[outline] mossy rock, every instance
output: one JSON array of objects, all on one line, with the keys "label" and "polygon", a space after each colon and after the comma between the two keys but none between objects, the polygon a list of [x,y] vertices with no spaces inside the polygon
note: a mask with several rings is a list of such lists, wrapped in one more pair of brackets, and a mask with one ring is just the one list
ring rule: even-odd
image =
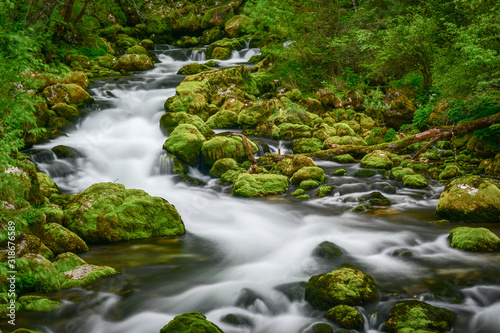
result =
[{"label": "mossy rock", "polygon": [[304,156],[300,155],[297,155],[293,157],[287,157],[278,162],[273,168],[273,171],[279,172],[288,177],[294,176],[292,175],[299,170],[304,167],[311,166],[316,166],[313,160],[309,157]]},{"label": "mossy rock", "polygon": [[319,182],[320,183],[324,182],[326,178],[324,171],[322,168],[315,166],[307,166],[300,169],[296,172],[293,175],[290,180],[292,184],[300,184],[302,181],[307,180],[314,180]]},{"label": "mossy rock", "polygon": [[320,139],[316,138],[300,138],[296,140],[295,140],[293,144],[293,152],[297,154],[306,153],[310,153],[322,150],[323,144],[323,143]]},{"label": "mossy rock", "polygon": [[214,177],[215,178],[219,178],[226,172],[230,170],[237,170],[239,167],[237,161],[231,158],[222,158],[224,159],[217,160],[212,167],[209,172],[210,176]]},{"label": "mossy rock", "polygon": [[49,197],[53,194],[59,194],[60,192],[59,188],[58,187],[55,182],[51,179],[49,175],[45,174],[46,173],[37,172],[37,176],[39,184],[40,189],[43,194],[45,197]]},{"label": "mossy rock", "polygon": [[355,136],[331,136],[333,137],[329,137],[324,141],[323,146],[324,149],[328,149],[334,147],[344,145],[365,146],[367,145],[366,141],[359,137]]},{"label": "mossy rock", "polygon": [[147,54],[125,54],[120,57],[112,69],[116,71],[122,71],[120,70],[131,71],[138,71],[150,69],[154,67],[154,66],[150,58]]},{"label": "mossy rock", "polygon": [[321,186],[316,193],[316,196],[319,197],[324,197],[331,194],[333,191],[334,187],[332,186]]},{"label": "mossy rock", "polygon": [[354,157],[353,157],[349,154],[345,154],[341,155],[337,155],[332,158],[333,161],[340,163],[354,163],[355,161]]},{"label": "mossy rock", "polygon": [[304,195],[306,191],[303,189],[300,188],[291,193],[291,196],[295,196],[296,197]]},{"label": "mossy rock", "polygon": [[227,110],[221,110],[216,113],[208,118],[206,122],[207,126],[213,129],[229,129],[238,127],[238,114],[234,112]]},{"label": "mossy rock", "polygon": [[445,168],[439,175],[439,179],[441,180],[445,180],[453,178],[458,176],[459,174],[460,176],[461,170],[454,164],[447,164]]},{"label": "mossy rock", "polygon": [[347,305],[338,305],[326,311],[325,317],[338,325],[343,328],[348,329],[363,330],[363,318],[361,314],[355,307]]},{"label": "mossy rock", "polygon": [[428,183],[424,176],[423,176],[419,174],[414,174],[416,175],[407,175],[403,177],[403,182],[404,186],[415,189],[419,189],[424,188],[428,186]]},{"label": "mossy rock", "polygon": [[500,189],[496,186],[488,181],[478,176],[468,176],[456,179],[449,183],[441,194],[436,210],[437,217],[455,222],[492,223],[500,223]]},{"label": "mossy rock", "polygon": [[327,310],[338,305],[349,305],[354,306],[372,303],[378,300],[378,294],[376,285],[372,277],[358,270],[349,268],[343,268],[324,274],[317,275],[310,278],[307,285],[305,293],[305,299],[313,306],[321,310]]},{"label": "mossy rock", "polygon": [[405,168],[401,166],[399,166],[391,169],[391,176],[396,179],[399,180],[403,180],[404,177],[408,175],[414,175],[415,173],[413,169],[409,168]]},{"label": "mossy rock", "polygon": [[150,196],[142,190],[126,189],[124,185],[113,183],[97,183],[82,192],[71,197],[65,211],[65,226],[78,235],[85,241],[91,243],[102,243],[159,236],[175,237],[185,234],[184,225],[175,207],[162,198]]},{"label": "mossy rock", "polygon": [[223,331],[215,325],[206,319],[204,315],[198,312],[189,312],[175,317],[165,326],[160,330],[160,333],[223,333]]},{"label": "mossy rock", "polygon": [[175,155],[179,160],[192,166],[195,166],[199,162],[201,154],[201,149],[206,140],[204,136],[198,130],[196,126],[189,124],[179,124],[173,131],[165,142],[163,148]]},{"label": "mossy rock", "polygon": [[130,47],[126,50],[125,54],[133,54],[131,55],[137,54],[148,55],[148,53],[146,49],[143,46],[139,45],[135,45],[131,47]]},{"label": "mossy rock", "polygon": [[339,169],[335,171],[332,174],[332,176],[345,176],[347,175],[347,171],[344,169]]},{"label": "mossy rock", "polygon": [[500,249],[500,238],[488,229],[486,228],[457,227],[450,231],[448,238],[450,242],[451,247],[464,251],[477,252],[488,252]]},{"label": "mossy rock", "polygon": [[[230,3],[229,5],[224,5],[209,9],[203,16],[200,23],[202,29],[208,29],[215,26],[220,29],[220,26],[224,26],[228,20],[234,16],[234,10]],[[181,29],[184,30],[186,29]]]},{"label": "mossy rock", "polygon": [[61,302],[52,300],[48,298],[41,296],[30,295],[26,296],[21,296],[18,301],[21,304],[22,308],[28,311],[43,312],[49,312],[57,308],[63,304]]},{"label": "mossy rock", "polygon": [[311,190],[321,185],[321,183],[315,180],[305,180],[301,182],[299,186],[302,190],[303,189],[307,191],[307,190]]},{"label": "mossy rock", "polygon": [[246,35],[252,32],[253,28],[250,19],[245,16],[241,15],[235,15],[228,20],[225,25],[225,30],[227,34],[230,38],[233,38]]},{"label": "mossy rock", "polygon": [[455,317],[455,314],[449,310],[433,306],[424,302],[416,300],[408,300],[396,304],[390,311],[387,321],[385,322],[384,329],[390,333],[413,332],[408,330],[428,330],[431,332],[444,332],[450,330]]},{"label": "mossy rock", "polygon": [[166,133],[170,133],[172,131],[180,124],[190,124],[196,126],[199,132],[205,136],[214,134],[213,133],[212,129],[199,117],[195,115],[189,114],[185,112],[176,112],[170,113],[170,112],[164,114],[160,119],[160,126]]},{"label": "mossy rock", "polygon": [[393,165],[393,162],[391,158],[391,153],[379,150],[376,150],[364,156],[361,161],[361,165],[363,168],[386,169],[391,169]]},{"label": "mossy rock", "polygon": [[333,329],[330,325],[323,323],[316,323],[318,324],[314,324],[311,328],[311,333],[334,333]]},{"label": "mossy rock", "polygon": [[[53,269],[51,262],[38,254],[30,253],[17,260],[17,267],[16,288],[17,292],[39,292],[48,293],[57,291],[61,289],[61,286],[57,278],[57,271]],[[7,276],[7,272],[5,272],[5,276]]]},{"label": "mossy rock", "polygon": [[177,73],[177,74],[186,75],[190,75],[197,74],[203,72],[210,71],[213,69],[212,68],[204,64],[195,63],[191,63],[191,64],[186,65],[180,69]]},{"label": "mossy rock", "polygon": [[279,108],[279,102],[275,99],[269,99],[271,100],[263,101],[252,102],[247,106],[242,108],[238,115],[238,124],[244,128],[253,128],[261,123],[267,123],[268,118]]},{"label": "mossy rock", "polygon": [[58,146],[54,146],[51,150],[59,159],[72,159],[84,157],[84,155],[77,150],[71,147],[63,145],[56,145]]},{"label": "mossy rock", "polygon": [[247,172],[247,170],[243,168],[239,168],[234,170],[229,170],[222,174],[219,181],[219,184],[232,184],[235,182],[239,175]]},{"label": "mossy rock", "polygon": [[341,257],[344,253],[340,247],[333,243],[328,241],[325,241],[321,243],[313,250],[312,254],[313,256],[329,260],[334,259]]},{"label": "mossy rock", "polygon": [[312,129],[310,126],[299,124],[281,123],[283,124],[278,125],[279,131],[279,138],[283,140],[292,140],[298,138],[310,138]]},{"label": "mossy rock", "polygon": [[357,171],[352,175],[355,177],[363,177],[361,178],[372,177],[376,175],[376,174],[375,170],[369,169],[362,169]]},{"label": "mossy rock", "polygon": [[74,105],[85,105],[94,101],[93,97],[90,96],[80,85],[74,84],[63,84],[59,83],[54,85],[46,87],[43,91],[43,95],[46,99],[49,105],[55,105],[59,103],[64,103]]},{"label": "mossy rock", "polygon": [[[216,57],[216,53],[221,52],[225,54],[227,51],[230,56],[232,50],[236,50],[238,51],[244,48],[245,44],[246,44],[246,40],[242,38],[225,38],[211,44],[206,50],[206,55],[207,59],[219,59],[224,60]],[[216,51],[217,49],[222,50],[226,51]]]},{"label": "mossy rock", "polygon": [[370,205],[377,206],[390,206],[392,202],[381,193],[377,191],[378,192],[374,192],[370,193],[369,200]]},{"label": "mossy rock", "polygon": [[84,252],[89,250],[87,244],[77,235],[69,230],[60,225],[56,223],[49,223],[45,225],[45,235],[43,239],[44,243],[52,252],[56,255],[67,252],[79,253]]},{"label": "mossy rock", "polygon": [[330,126],[325,123],[322,123],[322,124],[315,126],[313,134],[313,136],[323,141],[330,137],[336,136],[337,133],[335,128]]},{"label": "mossy rock", "polygon": [[17,244],[16,245],[16,257],[20,258],[21,257],[29,253],[38,254],[47,259],[53,258],[54,256],[53,252],[43,243],[39,237],[32,235],[23,233],[18,235],[16,239]]},{"label": "mossy rock", "polygon": [[[238,136],[224,137],[226,136],[214,136],[213,138],[203,143],[201,150],[205,163],[212,165],[218,160],[224,158],[232,158],[241,163],[247,159],[247,157],[242,138]],[[250,150],[254,153],[258,152],[258,147],[251,140],[247,139]]]},{"label": "mossy rock", "polygon": [[63,102],[60,103],[53,105],[51,109],[55,112],[58,117],[61,117],[70,121],[74,121],[79,117],[79,113],[78,109],[73,106],[67,104]]},{"label": "mossy rock", "polygon": [[245,173],[238,176],[233,186],[232,194],[236,196],[245,197],[262,197],[282,194],[285,193],[288,187],[288,179],[286,176],[271,174],[249,174]]}]

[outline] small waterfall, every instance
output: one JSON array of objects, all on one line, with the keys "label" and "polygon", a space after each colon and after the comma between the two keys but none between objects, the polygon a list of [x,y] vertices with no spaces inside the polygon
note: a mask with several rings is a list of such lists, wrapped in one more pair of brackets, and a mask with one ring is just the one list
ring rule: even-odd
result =
[{"label": "small waterfall", "polygon": [[192,51],[188,53],[189,60],[194,62],[198,62],[205,61],[206,59],[205,50],[192,50]]},{"label": "small waterfall", "polygon": [[174,157],[166,152],[162,152],[155,161],[155,162],[152,168],[151,176],[155,176],[166,175],[174,174],[175,163],[174,162]]}]

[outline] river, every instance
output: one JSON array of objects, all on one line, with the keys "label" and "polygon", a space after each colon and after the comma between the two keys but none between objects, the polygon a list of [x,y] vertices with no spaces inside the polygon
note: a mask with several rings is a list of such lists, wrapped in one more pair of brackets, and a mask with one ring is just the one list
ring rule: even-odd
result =
[{"label": "river", "polygon": [[[218,185],[217,181],[193,168],[190,175],[201,181],[202,185],[187,184],[171,171],[171,160],[161,148],[167,136],[158,128],[165,100],[172,95],[184,76],[175,74],[181,67],[193,61],[204,62],[204,53],[198,50],[182,50],[160,44],[156,49],[160,62],[153,69],[130,76],[95,81],[88,90],[96,101],[68,135],[34,148],[39,152],[33,155],[39,169],[49,174],[65,193],[77,193],[98,182],[117,182],[164,198],[175,205],[185,223],[187,234],[179,239],[158,238],[92,246],[81,258],[92,264],[112,266],[120,270],[121,275],[98,282],[93,288],[64,290],[50,296],[62,301],[64,306],[47,314],[27,313],[19,323],[45,332],[64,333],[90,332],[95,333],[129,332],[156,333],[177,314],[199,310],[226,333],[260,332],[278,333],[309,332],[313,323],[326,322],[322,312],[313,309],[302,299],[303,285],[312,275],[328,272],[348,263],[371,275],[381,288],[381,301],[359,308],[365,318],[364,332],[381,332],[384,319],[393,304],[399,300],[415,298],[452,310],[458,315],[453,329],[455,333],[491,333],[500,331],[500,256],[496,254],[470,254],[450,248],[446,237],[453,225],[430,224],[443,186],[437,182],[422,190],[412,190],[380,174],[366,178],[353,177],[360,165],[318,161],[328,176],[339,168],[346,168],[348,175],[344,177],[327,176],[327,183],[336,186],[331,196],[300,201],[288,196],[259,199],[243,199],[230,196],[230,187]],[[374,191],[382,191],[394,204],[368,214],[352,213],[360,198]],[[331,261],[312,256],[313,249],[323,241],[333,242],[344,250],[344,257]],[[60,161],[49,152],[55,145],[66,145],[77,149],[84,157]],[[258,49],[234,51],[231,59],[219,62],[222,67],[245,63]],[[290,143],[266,141],[272,151],[285,152]],[[227,314],[237,315],[243,325],[236,326],[227,322]],[[500,228],[489,226],[497,233]]]}]

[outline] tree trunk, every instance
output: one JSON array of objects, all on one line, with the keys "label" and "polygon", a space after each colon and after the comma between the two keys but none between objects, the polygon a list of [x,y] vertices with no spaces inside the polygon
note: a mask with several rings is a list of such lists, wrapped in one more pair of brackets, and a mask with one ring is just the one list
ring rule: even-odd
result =
[{"label": "tree trunk", "polygon": [[[438,128],[434,128],[393,142],[367,146],[353,146],[347,145],[336,148],[305,154],[304,155],[311,157],[316,157],[322,159],[328,159],[334,156],[343,154],[364,155],[375,150],[385,150],[396,153],[400,153],[405,148],[412,144],[424,141],[430,139],[434,139],[430,142],[434,143],[440,140],[444,139],[453,135],[458,136],[480,129],[481,129],[500,122],[500,113],[464,123],[453,127],[449,126]],[[425,150],[423,148],[411,158],[416,158],[428,148],[432,145],[428,143]]]},{"label": "tree trunk", "polygon": [[75,19],[73,22],[73,24],[74,26],[81,21],[81,20],[85,14],[85,13],[89,0],[86,0],[79,14]]},{"label": "tree trunk", "polygon": [[70,23],[73,13],[73,11],[75,0],[66,0],[63,5],[62,11],[61,12],[61,16],[63,16],[64,20],[65,23],[68,24]]},{"label": "tree trunk", "polygon": [[252,152],[252,150],[249,144],[245,135],[238,133],[232,133],[227,136],[238,136],[242,138],[244,148],[247,158],[251,161],[254,166],[255,164],[256,166],[257,162]]}]

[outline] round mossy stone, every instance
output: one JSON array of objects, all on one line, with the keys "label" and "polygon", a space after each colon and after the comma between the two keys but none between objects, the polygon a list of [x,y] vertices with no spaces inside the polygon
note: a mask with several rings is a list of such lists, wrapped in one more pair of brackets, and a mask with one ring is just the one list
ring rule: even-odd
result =
[{"label": "round mossy stone", "polygon": [[488,252],[500,249],[500,238],[487,228],[483,228],[457,227],[450,231],[448,238],[450,242],[451,247],[464,251],[479,252]]},{"label": "round mossy stone", "polygon": [[197,164],[201,155],[201,148],[206,140],[202,133],[200,133],[196,126],[189,124],[179,124],[173,131],[165,142],[163,147],[174,155],[183,162],[193,166]]},{"label": "round mossy stone", "polygon": [[217,160],[212,167],[209,172],[210,176],[214,177],[215,178],[220,178],[223,174],[229,170],[237,170],[239,167],[237,161],[231,158],[222,158],[224,159]]},{"label": "round mossy stone", "polygon": [[43,240],[44,244],[56,255],[67,252],[79,253],[84,252],[89,250],[87,245],[79,236],[62,226],[56,223],[49,223],[45,225],[45,234]]},{"label": "round mossy stone", "polygon": [[322,274],[311,277],[307,285],[305,293],[305,299],[313,306],[321,310],[327,310],[337,305],[362,305],[374,302],[378,299],[378,294],[376,284],[371,276],[355,269],[347,268],[343,268],[324,274]]},{"label": "round mossy stone", "polygon": [[239,175],[233,185],[232,195],[243,197],[262,197],[281,194],[285,193],[288,187],[288,178],[282,175],[268,174],[251,174],[246,173]]},{"label": "round mossy stone", "polygon": [[393,165],[393,162],[391,158],[391,153],[379,150],[376,150],[366,155],[365,155],[361,161],[361,167],[365,168],[384,169],[391,169]]},{"label": "round mossy stone", "polygon": [[204,315],[198,312],[190,312],[188,313],[182,314],[175,317],[165,326],[160,330],[160,333],[202,333],[200,332],[209,333],[223,333],[223,331],[215,325],[206,319]]},{"label": "round mossy stone", "polygon": [[323,197],[328,195],[332,193],[334,188],[333,186],[327,186],[329,185],[320,187],[316,193],[316,196],[319,197]]},{"label": "round mossy stone", "polygon": [[387,321],[385,322],[384,329],[390,333],[411,332],[415,332],[412,330],[428,330],[431,332],[443,332],[448,331],[451,327],[455,317],[454,313],[446,309],[433,306],[424,302],[416,300],[408,300],[396,304],[390,311]]},{"label": "round mossy stone", "polygon": [[339,257],[343,255],[343,253],[342,249],[337,246],[337,245],[333,243],[328,241],[325,241],[321,243],[313,250],[312,255],[316,257],[319,257],[325,259],[334,259]]},{"label": "round mossy stone", "polygon": [[411,188],[418,189],[424,188],[428,186],[427,180],[426,180],[424,176],[417,174],[413,175],[407,175],[403,177],[403,182],[404,186]]},{"label": "round mossy stone", "polygon": [[343,328],[349,329],[362,330],[363,328],[363,319],[361,314],[355,307],[347,305],[339,305],[332,308],[326,312],[325,317],[330,320],[337,324]]},{"label": "round mossy stone", "polygon": [[323,169],[319,167],[315,166],[307,166],[300,169],[296,172],[293,175],[290,180],[292,184],[299,184],[305,180],[313,180],[317,181],[321,183],[324,182],[324,181],[326,177]]}]

